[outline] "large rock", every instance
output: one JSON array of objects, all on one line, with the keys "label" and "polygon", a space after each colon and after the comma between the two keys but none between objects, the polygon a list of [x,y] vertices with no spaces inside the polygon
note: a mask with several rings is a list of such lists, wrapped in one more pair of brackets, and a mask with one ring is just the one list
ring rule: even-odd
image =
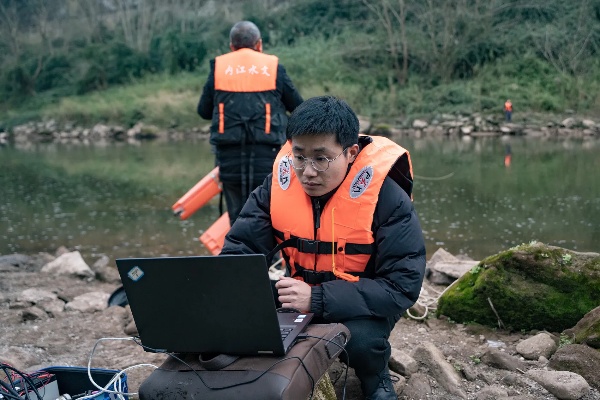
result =
[{"label": "large rock", "polygon": [[0,265],[8,265],[16,267],[19,267],[20,265],[27,264],[29,261],[31,257],[21,254],[13,254],[9,255],[4,255],[0,256]]},{"label": "large rock", "polygon": [[580,375],[592,386],[600,390],[600,374],[597,372],[600,371],[600,351],[594,349],[588,346],[577,344],[570,344],[559,348],[554,354],[550,360],[548,367],[554,370],[563,371],[568,371],[576,373]]},{"label": "large rock", "polygon": [[495,327],[499,325],[517,330],[530,330],[535,329],[553,332],[560,332],[575,325],[586,314],[600,304],[600,253],[582,253],[534,242],[519,246],[489,257],[464,275],[439,298],[437,314],[447,316],[457,322],[474,322]]},{"label": "large rock", "polygon": [[423,129],[425,128],[429,125],[427,121],[416,119],[413,122],[412,127],[416,129]]},{"label": "large rock", "polygon": [[531,360],[537,360],[541,357],[548,359],[552,356],[557,349],[558,345],[556,338],[552,335],[546,332],[542,332],[534,336],[519,342],[516,346],[516,351],[526,359]]},{"label": "large rock", "polygon": [[527,365],[522,361],[516,357],[511,355],[507,353],[494,348],[490,348],[482,355],[481,360],[485,364],[497,369],[501,369],[509,371],[522,371],[526,369]]},{"label": "large rock", "polygon": [[572,328],[564,331],[565,335],[572,339],[573,343],[585,344],[596,349],[600,349],[600,305],[588,313]]},{"label": "large rock", "polygon": [[447,285],[453,282],[477,265],[479,261],[463,259],[456,257],[440,247],[427,262],[426,269],[426,277],[431,283]]},{"label": "large rock", "polygon": [[115,283],[120,283],[120,277],[117,269],[113,266],[109,265],[110,259],[106,255],[102,255],[91,267],[92,270],[95,274],[97,279],[104,282]]},{"label": "large rock", "polygon": [[79,251],[73,251],[75,252],[64,253],[54,260],[48,263],[42,267],[41,272],[59,275],[71,275],[83,278],[92,278],[96,275],[94,273],[83,259]]},{"label": "large rock", "polygon": [[22,291],[20,295],[17,297],[17,301],[29,302],[33,304],[46,300],[54,300],[58,298],[56,294],[47,290],[40,289],[36,288],[29,288]]},{"label": "large rock", "polygon": [[559,399],[563,400],[574,400],[579,399],[588,394],[590,389],[589,385],[584,378],[579,375],[572,372],[564,371],[550,371],[535,369],[531,369],[526,372],[526,376],[530,377]]},{"label": "large rock", "polygon": [[460,398],[466,399],[467,395],[461,388],[461,377],[457,370],[451,364],[447,362],[443,353],[432,343],[426,342],[414,349],[412,356],[416,361],[425,365],[428,369],[431,376],[449,393]]},{"label": "large rock", "polygon": [[109,294],[102,292],[91,292],[76,297],[70,302],[65,305],[65,310],[85,312],[90,312],[101,311],[107,308],[107,303],[109,296]]},{"label": "large rock", "polygon": [[20,254],[15,254],[0,256],[0,271],[14,271],[16,267],[22,272],[27,271],[25,272],[39,271],[41,267],[56,258],[47,253],[39,253],[33,256]]}]

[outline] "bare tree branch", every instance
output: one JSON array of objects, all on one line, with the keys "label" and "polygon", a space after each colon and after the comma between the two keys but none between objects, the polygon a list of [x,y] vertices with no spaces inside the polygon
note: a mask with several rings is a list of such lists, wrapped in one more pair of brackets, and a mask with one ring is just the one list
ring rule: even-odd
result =
[{"label": "bare tree branch", "polygon": [[18,59],[21,53],[21,47],[19,37],[19,21],[17,9],[17,0],[8,0],[6,6],[4,2],[0,1],[0,29],[3,33],[2,36],[8,39],[10,49],[14,59]]}]

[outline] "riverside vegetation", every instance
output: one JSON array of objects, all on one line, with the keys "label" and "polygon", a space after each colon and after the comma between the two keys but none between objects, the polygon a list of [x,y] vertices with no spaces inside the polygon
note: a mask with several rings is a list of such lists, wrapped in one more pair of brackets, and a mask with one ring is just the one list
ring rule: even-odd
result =
[{"label": "riverside vegetation", "polygon": [[409,119],[436,113],[501,113],[503,102],[509,97],[515,106],[515,120],[530,113],[575,113],[594,117],[600,112],[600,4],[596,1],[562,2],[558,0],[533,0],[523,4],[509,0],[455,0],[442,2],[410,0],[342,0],[330,3],[317,0],[226,0],[218,2],[210,0],[74,1],[1,0],[0,5],[0,52],[0,132],[28,121],[49,118],[81,124],[113,123],[129,127],[140,121],[163,127],[191,128],[200,123],[194,109],[208,70],[208,59],[228,50],[228,30],[234,21],[250,18],[262,29],[265,51],[278,55],[304,97],[330,93],[344,98],[361,114],[377,120]]}]

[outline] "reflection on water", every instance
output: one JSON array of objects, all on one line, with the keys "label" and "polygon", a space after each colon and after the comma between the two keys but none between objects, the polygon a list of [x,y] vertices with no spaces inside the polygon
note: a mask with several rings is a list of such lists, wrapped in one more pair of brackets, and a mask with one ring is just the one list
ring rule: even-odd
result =
[{"label": "reflection on water", "polygon": [[[111,258],[150,256],[208,254],[197,238],[219,215],[218,197],[186,221],[181,221],[172,215],[170,206],[212,168],[214,160],[207,142],[201,140],[193,142],[146,142],[139,146],[115,144],[81,146],[50,144],[39,144],[24,148],[0,147],[0,254],[18,253],[53,252],[61,245],[80,250],[89,264],[103,253]],[[507,139],[496,138],[458,139],[398,139],[412,154],[415,177],[414,202],[425,234],[429,256],[440,246],[454,254],[463,254],[479,259],[518,244],[535,240],[580,251],[600,251],[600,180],[595,176],[600,167],[600,144],[598,140],[557,141],[511,137]],[[504,165],[508,144],[511,152],[510,165]]]},{"label": "reflection on water", "polygon": [[[542,139],[511,138],[503,140],[498,138],[480,138],[476,140],[415,141],[408,144],[414,148],[412,152],[417,177],[415,191],[415,206],[419,213],[430,253],[439,247],[443,247],[455,254],[462,253],[478,259],[518,244],[535,240],[581,251],[600,251],[600,181],[591,173],[600,167],[598,141],[546,141]],[[505,165],[506,145],[510,145],[511,157],[509,165]],[[432,180],[427,178],[451,174],[450,179]]]}]

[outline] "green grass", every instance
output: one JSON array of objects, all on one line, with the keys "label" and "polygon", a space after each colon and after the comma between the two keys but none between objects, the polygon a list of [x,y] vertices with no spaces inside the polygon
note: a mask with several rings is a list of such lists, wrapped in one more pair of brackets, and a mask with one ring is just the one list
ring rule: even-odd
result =
[{"label": "green grass", "polygon": [[[577,78],[561,74],[546,62],[532,55],[525,55],[519,58],[509,57],[478,69],[473,78],[433,85],[427,76],[411,74],[406,85],[390,90],[384,78],[389,72],[385,66],[370,64],[364,67],[352,69],[346,61],[349,55],[343,44],[354,39],[341,35],[331,39],[317,38],[300,38],[294,46],[267,48],[266,52],[277,55],[304,98],[327,94],[331,94],[346,99],[358,114],[380,121],[410,120],[417,117],[427,117],[442,113],[467,113],[480,112],[497,114],[501,119],[503,102],[510,97],[515,107],[515,120],[530,114],[561,114],[568,110],[592,117],[600,114],[600,62],[593,68],[590,76]],[[50,94],[41,94],[17,106],[0,109],[0,126],[13,126],[30,120],[54,118],[60,121],[72,121],[88,126],[101,122],[129,127],[139,121],[167,128],[171,127],[184,130],[206,123],[196,115],[196,105],[208,72],[208,61],[201,71],[172,75],[164,73],[140,79],[131,84],[80,96],[57,97]],[[354,37],[357,42],[365,38]]]},{"label": "green grass", "polygon": [[147,123],[163,127],[175,127],[188,128],[197,125],[199,119],[195,110],[205,77],[205,73],[200,74],[183,73],[178,75],[161,74],[149,77],[130,85],[112,88],[104,91],[82,96],[73,96],[62,98],[58,103],[50,105],[41,110],[41,116],[48,118],[53,117],[63,121],[67,120],[90,124],[101,122],[121,124],[128,128],[141,120]]}]

